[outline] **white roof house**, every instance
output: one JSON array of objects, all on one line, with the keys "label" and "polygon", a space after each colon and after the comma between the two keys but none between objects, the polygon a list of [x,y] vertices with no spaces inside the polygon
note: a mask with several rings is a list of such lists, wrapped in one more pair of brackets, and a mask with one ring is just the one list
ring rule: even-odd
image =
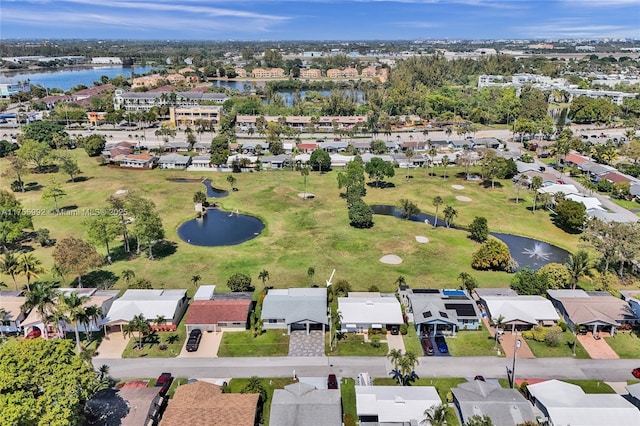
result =
[{"label": "white roof house", "polygon": [[424,410],[443,404],[434,386],[412,386],[408,387],[394,386],[355,386],[357,413],[362,425],[362,420],[376,418],[379,425],[392,424],[415,424],[419,424],[424,417]]},{"label": "white roof house", "polygon": [[199,286],[195,294],[194,295],[193,300],[212,300],[215,292],[216,285],[202,285],[200,286]]},{"label": "white roof house", "polygon": [[579,202],[585,205],[586,210],[600,210],[605,211],[600,202],[596,197],[589,197],[583,196],[576,194],[567,194],[566,198],[573,201]]},{"label": "white roof house", "polygon": [[378,292],[350,292],[347,297],[342,297],[338,298],[338,310],[342,317],[342,331],[355,331],[359,328],[382,328],[388,325],[399,325],[403,323],[403,318],[400,304],[394,294],[381,294]]},{"label": "white roof house", "polygon": [[554,194],[560,192],[564,193],[565,195],[574,194],[580,194],[580,192],[574,185],[568,184],[550,184],[552,185],[545,186],[537,190],[540,193],[547,193]]},{"label": "white roof house", "polygon": [[586,394],[579,386],[555,380],[550,380],[544,382],[528,385],[527,389],[535,399],[535,404],[549,419],[552,426],[588,426],[611,425],[640,425],[640,411],[633,405],[621,396],[616,394]]},{"label": "white roof house", "polygon": [[530,295],[522,296],[518,295],[514,296],[506,296],[493,295],[481,297],[481,301],[485,306],[490,319],[495,320],[502,316],[504,324],[519,325],[536,325],[541,324],[550,325],[558,321],[560,318],[551,301],[541,296]]},{"label": "white roof house", "polygon": [[114,301],[108,313],[101,323],[106,326],[113,325],[120,325],[125,324],[132,320],[135,315],[143,315],[145,319],[152,320],[159,316],[163,316],[166,320],[167,324],[177,325],[179,322],[187,306],[188,301],[185,289],[173,289],[169,290],[151,289],[129,289],[121,297]]}]

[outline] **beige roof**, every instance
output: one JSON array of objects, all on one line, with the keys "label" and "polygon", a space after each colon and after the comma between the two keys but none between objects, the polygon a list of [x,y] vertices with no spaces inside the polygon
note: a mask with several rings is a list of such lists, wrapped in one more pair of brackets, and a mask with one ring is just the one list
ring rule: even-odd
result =
[{"label": "beige roof", "polygon": [[[103,307],[103,304],[108,300],[116,298],[118,291],[95,291],[95,289],[90,289],[96,292],[92,295],[87,295],[85,290],[91,290],[89,289],[74,289],[60,288],[59,291],[66,294],[73,292],[78,292],[80,296],[89,296],[88,300],[83,303],[83,307],[86,308],[95,305],[99,307]],[[32,309],[21,325],[27,327],[43,323],[41,316],[37,311],[37,309]],[[105,311],[102,315],[106,315]]]},{"label": "beige roof", "polygon": [[24,296],[2,296],[0,299],[0,309],[4,309],[6,313],[5,319],[7,320],[15,321],[20,315],[21,313],[21,306],[25,303],[26,299]]},{"label": "beige roof", "polygon": [[586,324],[599,321],[614,325],[619,321],[633,318],[633,314],[630,310],[627,302],[612,296],[594,296],[596,297],[578,298],[559,298],[572,322],[576,324]]},{"label": "beige roof", "polygon": [[219,386],[200,381],[180,386],[176,390],[174,396],[169,402],[161,422],[161,426],[181,426],[185,425],[212,426],[226,426],[230,425],[239,426],[253,426],[255,422],[256,412],[259,394],[244,394],[222,393]]}]

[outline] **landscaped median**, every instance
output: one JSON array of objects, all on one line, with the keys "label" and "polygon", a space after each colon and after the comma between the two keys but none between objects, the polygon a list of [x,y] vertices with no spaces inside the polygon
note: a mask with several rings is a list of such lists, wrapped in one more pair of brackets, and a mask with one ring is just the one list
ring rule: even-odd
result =
[{"label": "landscaped median", "polygon": [[287,356],[289,351],[289,337],[284,330],[267,330],[262,334],[253,338],[253,331],[243,331],[224,333],[222,339],[218,353],[218,357],[259,357],[282,356]]}]

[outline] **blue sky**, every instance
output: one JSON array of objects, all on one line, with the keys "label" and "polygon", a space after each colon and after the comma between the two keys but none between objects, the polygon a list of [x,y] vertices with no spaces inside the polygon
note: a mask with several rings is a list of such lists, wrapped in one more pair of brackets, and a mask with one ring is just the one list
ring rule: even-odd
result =
[{"label": "blue sky", "polygon": [[467,39],[595,38],[611,37],[640,38],[640,0],[340,0],[308,0],[304,1],[272,0],[245,1],[238,0],[3,0],[0,15],[0,37],[5,38],[53,38],[188,40],[334,40],[432,39],[436,38]]}]

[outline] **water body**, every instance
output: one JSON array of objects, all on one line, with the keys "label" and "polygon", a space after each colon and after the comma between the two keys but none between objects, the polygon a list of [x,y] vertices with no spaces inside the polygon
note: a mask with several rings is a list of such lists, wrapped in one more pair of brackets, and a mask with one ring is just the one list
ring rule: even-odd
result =
[{"label": "water body", "polygon": [[[512,257],[518,264],[518,270],[527,267],[536,270],[549,263],[565,263],[569,254],[566,250],[542,241],[530,238],[503,233],[491,232],[490,234],[502,241],[508,246]],[[371,208],[374,214],[385,215],[403,219],[400,208],[390,205],[372,205]],[[434,216],[421,213],[408,218],[412,221],[428,224],[433,224],[435,219]],[[444,220],[438,219],[438,226],[445,226]],[[451,228],[461,230],[463,228],[452,225]]]},{"label": "water body", "polygon": [[100,81],[101,76],[106,76],[110,78],[114,78],[120,75],[130,78],[133,71],[136,74],[143,74],[150,71],[155,67],[147,66],[143,67],[125,68],[118,66],[84,68],[44,71],[40,71],[32,73],[23,73],[13,74],[7,73],[5,77],[13,81],[23,81],[28,79],[31,84],[37,84],[49,89],[58,88],[67,91],[74,87],[82,84],[88,87],[93,86],[93,82]]},{"label": "water body", "polygon": [[214,208],[209,208],[202,217],[190,220],[179,226],[177,232],[180,239],[192,245],[209,247],[237,245],[257,237],[265,227],[264,223],[258,218],[251,216],[239,214],[235,212],[228,212]]}]

